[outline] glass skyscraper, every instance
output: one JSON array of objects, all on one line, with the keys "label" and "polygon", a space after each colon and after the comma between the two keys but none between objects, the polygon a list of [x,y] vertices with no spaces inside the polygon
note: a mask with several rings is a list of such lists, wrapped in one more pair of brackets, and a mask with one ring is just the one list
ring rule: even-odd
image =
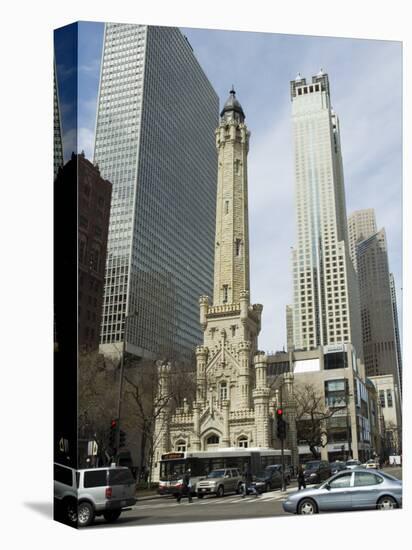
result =
[{"label": "glass skyscraper", "polygon": [[293,251],[293,276],[294,292],[293,315],[293,341],[295,349],[309,350],[322,346],[335,347],[349,341],[353,344],[359,357],[362,357],[362,349],[359,304],[356,276],[349,254],[345,197],[340,138],[339,120],[331,105],[328,75],[321,70],[309,83],[299,75],[290,83],[292,107],[295,160],[295,183],[297,218],[297,244]]},{"label": "glass skyscraper", "polygon": [[53,152],[54,160],[54,178],[56,178],[58,171],[59,167],[63,167],[63,148],[62,137],[61,122],[60,111],[59,96],[57,78],[56,64],[54,60],[53,73],[53,112],[54,134],[54,148]]},{"label": "glass skyscraper", "polygon": [[362,331],[365,367],[367,376],[393,375],[395,385],[401,396],[402,384],[402,363],[394,277],[389,270],[388,249],[385,228],[378,231],[374,209],[365,209],[352,212],[348,219],[349,239],[352,260],[357,272],[359,284],[361,312]]},{"label": "glass skyscraper", "polygon": [[189,42],[177,28],[171,28],[109,23],[105,27],[96,128],[94,162],[98,164],[102,176],[113,184],[101,338],[102,352],[109,351],[124,339],[126,326],[126,350],[141,357],[175,357],[189,354],[201,340],[198,312],[198,296],[212,293],[217,165],[215,130],[218,123],[218,97],[195,57]]}]

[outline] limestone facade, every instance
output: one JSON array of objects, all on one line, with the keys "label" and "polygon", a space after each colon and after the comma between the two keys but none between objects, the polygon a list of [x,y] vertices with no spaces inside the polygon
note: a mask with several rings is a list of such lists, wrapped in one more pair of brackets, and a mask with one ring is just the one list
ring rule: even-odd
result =
[{"label": "limestone facade", "polygon": [[[274,447],[273,406],[267,379],[267,357],[258,351],[258,337],[261,327],[262,304],[250,304],[249,285],[249,252],[247,186],[247,158],[250,134],[244,122],[244,113],[233,89],[221,113],[220,124],[216,131],[216,145],[218,152],[218,169],[213,303],[208,296],[200,296],[200,323],[203,333],[203,344],[196,347],[196,399],[190,409],[187,403],[162,423],[165,427],[155,453],[153,478],[157,479],[159,462],[163,453],[175,450],[182,451],[213,450],[226,447]],[[162,377],[168,374],[162,371]]]}]

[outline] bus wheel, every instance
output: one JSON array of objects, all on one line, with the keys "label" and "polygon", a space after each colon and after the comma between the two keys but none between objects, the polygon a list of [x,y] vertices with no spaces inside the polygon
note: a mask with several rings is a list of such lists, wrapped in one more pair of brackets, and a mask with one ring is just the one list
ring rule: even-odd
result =
[{"label": "bus wheel", "polygon": [[217,490],[217,494],[216,492],[217,497],[223,497],[224,495],[224,487],[221,485],[220,485]]}]

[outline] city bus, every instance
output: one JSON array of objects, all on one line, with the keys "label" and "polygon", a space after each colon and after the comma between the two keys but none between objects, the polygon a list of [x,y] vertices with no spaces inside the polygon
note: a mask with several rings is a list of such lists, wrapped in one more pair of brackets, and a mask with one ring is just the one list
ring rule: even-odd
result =
[{"label": "city bus", "polygon": [[[161,456],[159,472],[159,493],[177,495],[181,486],[183,474],[189,469],[192,487],[194,492],[196,483],[210,472],[217,469],[236,468],[243,474],[247,465],[253,476],[270,465],[281,463],[281,449],[253,448],[232,447],[234,448],[222,448],[211,451],[179,452],[168,452]],[[284,462],[285,468],[291,465],[291,451],[287,449],[284,452]]]}]

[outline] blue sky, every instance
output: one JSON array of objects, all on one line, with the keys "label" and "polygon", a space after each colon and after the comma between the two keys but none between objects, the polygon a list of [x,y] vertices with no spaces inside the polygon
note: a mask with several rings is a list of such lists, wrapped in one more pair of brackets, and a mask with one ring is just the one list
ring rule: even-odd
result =
[{"label": "blue sky", "polygon": [[[246,115],[246,122],[252,134],[249,155],[249,201],[252,301],[264,304],[262,330],[259,340],[260,349],[268,351],[281,349],[286,344],[285,307],[292,299],[290,247],[295,244],[295,225],[292,139],[289,82],[299,72],[308,79],[322,67],[329,75],[332,103],[340,121],[347,208],[348,215],[356,209],[375,208],[378,227],[385,227],[388,241],[390,267],[396,279],[399,313],[401,317],[402,285],[402,50],[400,42],[303,36],[253,32],[182,29],[192,45],[196,56],[223,103],[233,83]],[[79,23],[78,123],[77,150],[84,149],[87,157],[92,158],[96,107],[103,32],[103,25],[99,23]],[[62,121],[66,156],[76,147],[76,113],[71,109],[67,90],[72,90],[73,74],[70,70],[70,50],[56,51],[61,98]]]}]

